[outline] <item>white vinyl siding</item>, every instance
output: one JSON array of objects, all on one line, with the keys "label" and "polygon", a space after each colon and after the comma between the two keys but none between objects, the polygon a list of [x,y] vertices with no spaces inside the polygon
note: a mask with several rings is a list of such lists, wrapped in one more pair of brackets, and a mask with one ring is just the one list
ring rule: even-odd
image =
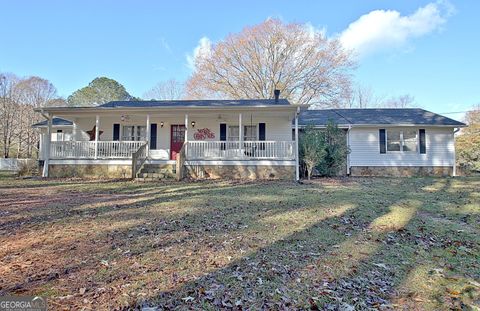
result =
[{"label": "white vinyl siding", "polygon": [[[427,127],[415,127],[418,138],[418,129],[425,128],[426,136],[426,154],[419,154],[418,141],[415,152],[389,152],[381,154],[379,145],[379,128],[352,128],[350,131],[350,166],[452,166],[454,162],[454,139],[453,128]],[[386,130],[388,135],[389,128],[387,126]]]}]

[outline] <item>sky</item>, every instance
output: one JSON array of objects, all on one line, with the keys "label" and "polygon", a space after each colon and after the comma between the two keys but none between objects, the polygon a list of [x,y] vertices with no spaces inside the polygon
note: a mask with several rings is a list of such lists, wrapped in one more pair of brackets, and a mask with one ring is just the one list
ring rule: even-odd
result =
[{"label": "sky", "polygon": [[106,76],[121,82],[132,95],[140,97],[157,83],[169,79],[186,80],[192,72],[192,60],[198,53],[231,33],[240,32],[244,27],[257,24],[269,18],[278,18],[287,23],[293,22],[306,24],[311,30],[324,32],[329,38],[338,38],[345,47],[354,51],[357,67],[353,73],[355,82],[374,91],[378,96],[387,97],[409,94],[415,97],[415,105],[460,120],[463,114],[454,112],[467,110],[480,102],[480,62],[478,58],[480,49],[480,1],[414,1],[371,0],[331,1],[249,1],[149,1],[145,0],[133,1],[106,0],[100,1],[48,1],[0,0],[0,72],[10,72],[20,76],[36,75],[50,80],[57,88],[60,96],[66,97],[98,76]]}]

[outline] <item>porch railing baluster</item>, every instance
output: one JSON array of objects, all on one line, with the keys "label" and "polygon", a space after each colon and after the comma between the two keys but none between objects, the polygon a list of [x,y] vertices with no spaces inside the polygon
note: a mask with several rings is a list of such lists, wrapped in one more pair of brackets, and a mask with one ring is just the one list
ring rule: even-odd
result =
[{"label": "porch railing baluster", "polygon": [[188,160],[222,160],[261,159],[290,160],[294,159],[293,149],[294,143],[293,141],[245,141],[241,144],[237,141],[189,141],[186,156]]}]

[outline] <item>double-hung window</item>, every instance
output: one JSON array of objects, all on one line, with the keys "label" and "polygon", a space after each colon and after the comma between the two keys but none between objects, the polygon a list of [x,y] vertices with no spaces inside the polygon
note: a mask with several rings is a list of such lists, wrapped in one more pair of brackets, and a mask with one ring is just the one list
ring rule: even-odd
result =
[{"label": "double-hung window", "polygon": [[387,152],[417,152],[418,138],[418,133],[416,129],[387,129],[387,140],[386,138],[387,145]]},{"label": "double-hung window", "polygon": [[122,140],[125,141],[146,141],[146,126],[139,126],[131,125],[133,126],[127,125],[129,126],[125,125],[122,129]]},{"label": "double-hung window", "polygon": [[[243,140],[246,141],[254,141],[258,140],[257,137],[257,127],[258,126],[254,125],[243,126]],[[228,138],[227,136],[228,141],[239,141],[239,127],[237,126],[229,126],[228,129]]]}]

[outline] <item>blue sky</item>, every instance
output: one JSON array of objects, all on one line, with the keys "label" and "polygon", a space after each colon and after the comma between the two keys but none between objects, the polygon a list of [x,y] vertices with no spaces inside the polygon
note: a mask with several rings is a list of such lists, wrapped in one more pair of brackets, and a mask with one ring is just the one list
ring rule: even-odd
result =
[{"label": "blue sky", "polygon": [[[214,42],[223,39],[227,34],[241,31],[243,27],[259,23],[270,17],[277,17],[286,22],[308,23],[315,29],[326,32],[328,36],[342,38],[347,46],[357,51],[358,67],[354,73],[356,81],[374,90],[377,95],[394,96],[408,93],[414,96],[418,105],[436,112],[463,111],[480,102],[480,62],[478,58],[480,47],[480,1],[391,1],[387,0],[367,1],[217,1],[47,1],[0,0],[0,71],[14,73],[21,76],[36,75],[49,79],[57,88],[60,95],[66,97],[98,76],[112,77],[122,83],[132,95],[140,96],[158,82],[172,78],[185,81],[191,72],[187,59],[198,45],[201,38]],[[461,114],[448,116],[460,118]]]}]

